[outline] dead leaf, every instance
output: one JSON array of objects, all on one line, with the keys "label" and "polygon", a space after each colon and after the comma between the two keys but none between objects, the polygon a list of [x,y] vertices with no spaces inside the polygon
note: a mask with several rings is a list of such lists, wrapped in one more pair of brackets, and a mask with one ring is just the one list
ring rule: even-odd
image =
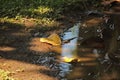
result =
[{"label": "dead leaf", "polygon": [[56,45],[61,45],[61,40],[59,35],[55,33],[51,34],[48,38],[40,38],[40,42],[49,43],[47,44]]}]

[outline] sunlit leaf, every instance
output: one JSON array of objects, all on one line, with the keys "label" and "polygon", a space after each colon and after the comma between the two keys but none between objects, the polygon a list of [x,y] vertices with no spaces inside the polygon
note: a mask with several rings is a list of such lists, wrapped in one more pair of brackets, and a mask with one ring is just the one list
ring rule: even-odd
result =
[{"label": "sunlit leaf", "polygon": [[67,63],[71,62],[75,62],[73,61],[80,62],[80,59],[78,59],[74,57],[69,57],[71,58],[67,57],[63,57],[62,60],[65,62],[69,62]]},{"label": "sunlit leaf", "polygon": [[52,34],[47,38],[40,38],[40,42],[43,42],[48,43],[52,45],[61,45],[61,40],[59,35],[54,33]]}]

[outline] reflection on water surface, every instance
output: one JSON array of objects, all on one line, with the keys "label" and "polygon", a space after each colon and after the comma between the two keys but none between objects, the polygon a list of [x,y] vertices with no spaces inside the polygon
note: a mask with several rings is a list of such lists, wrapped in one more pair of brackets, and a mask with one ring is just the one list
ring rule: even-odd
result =
[{"label": "reflection on water surface", "polygon": [[[88,31],[88,32],[83,34],[83,32],[81,36],[81,31],[84,32],[87,30],[85,28],[84,31],[81,27],[81,23],[79,23],[77,24],[64,33],[63,40],[67,40],[73,38],[69,43],[66,43],[62,45],[61,57],[62,61],[59,65],[61,71],[60,71],[59,75],[60,75],[62,80],[118,80],[118,78],[120,79],[118,75],[120,69],[119,69],[117,65],[116,69],[114,65],[113,67],[111,63],[109,63],[109,60],[105,60],[104,57],[104,51],[103,46],[101,47],[90,47],[92,43],[93,44],[98,44],[94,46],[96,46],[103,45],[103,41],[98,41],[98,42],[96,41],[100,39],[103,40],[97,36],[96,40],[91,42],[88,41],[88,43],[84,45],[86,46],[81,45],[86,39],[89,40],[89,34],[93,33],[97,33],[96,32],[92,32]],[[99,32],[96,34],[99,35]],[[94,28],[96,29],[98,28]],[[96,31],[98,30],[94,30]],[[85,34],[85,36],[83,35]],[[88,39],[87,38],[88,36]],[[89,44],[90,43],[90,46]]]}]

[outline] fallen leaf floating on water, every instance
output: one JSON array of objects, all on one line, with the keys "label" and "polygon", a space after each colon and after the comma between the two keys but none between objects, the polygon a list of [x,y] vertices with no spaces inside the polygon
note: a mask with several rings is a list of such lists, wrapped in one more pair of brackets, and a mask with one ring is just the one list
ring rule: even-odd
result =
[{"label": "fallen leaf floating on water", "polygon": [[65,62],[69,62],[67,63],[72,62],[80,62],[80,59],[74,57],[68,58],[70,57],[64,57],[61,59]]},{"label": "fallen leaf floating on water", "polygon": [[55,33],[51,34],[48,38],[40,38],[40,42],[42,42],[50,44],[55,46],[60,45],[61,45],[61,40],[59,35]]}]

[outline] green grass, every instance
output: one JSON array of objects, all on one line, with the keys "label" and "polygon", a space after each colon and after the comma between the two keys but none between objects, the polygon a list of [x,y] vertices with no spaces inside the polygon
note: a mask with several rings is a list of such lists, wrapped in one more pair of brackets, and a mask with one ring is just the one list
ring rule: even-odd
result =
[{"label": "green grass", "polygon": [[[32,17],[36,18],[45,17],[53,17],[52,14],[55,15],[57,11],[58,13],[59,11],[57,10],[60,10],[61,9],[63,5],[62,5],[64,2],[64,0],[56,0],[58,1],[54,0],[0,0],[0,9],[1,9],[0,13],[1,17],[7,17],[5,16],[12,17],[20,16],[25,17]],[[56,12],[55,11],[54,13],[55,9],[57,9]]]},{"label": "green grass", "polygon": [[24,18],[30,19],[33,18],[35,23],[45,27],[46,26],[56,26],[59,24],[54,20],[60,16],[60,12],[62,11],[60,11],[62,7],[60,6],[64,6],[61,4],[63,3],[62,0],[56,0],[58,1],[54,0],[0,0],[0,22],[5,22],[16,23],[16,20],[18,24],[25,24],[23,23]]},{"label": "green grass", "polygon": [[0,13],[1,17],[14,17],[18,16],[27,17],[25,16],[30,17],[38,18],[45,17],[50,17],[54,18],[54,16],[57,16],[66,9],[71,9],[71,8],[75,9],[77,7],[82,8],[83,4],[81,4],[85,1],[90,1],[91,0],[84,0],[84,1],[80,0],[0,0],[0,11],[1,9]]},{"label": "green grass", "polygon": [[[57,26],[58,24],[55,20],[60,17],[61,17],[64,11],[69,10],[67,11],[76,10],[74,9],[79,10],[81,8],[83,10],[85,9],[84,2],[86,5],[85,1],[89,1],[90,3],[91,1],[92,0],[84,0],[84,1],[82,0],[0,0],[0,21],[16,22],[14,21],[19,20],[19,24],[22,24],[23,18],[28,18],[26,19],[34,18],[36,23],[38,24],[42,24],[42,26],[53,26],[53,24],[55,24],[54,26]],[[92,1],[93,3],[95,0]]]}]

